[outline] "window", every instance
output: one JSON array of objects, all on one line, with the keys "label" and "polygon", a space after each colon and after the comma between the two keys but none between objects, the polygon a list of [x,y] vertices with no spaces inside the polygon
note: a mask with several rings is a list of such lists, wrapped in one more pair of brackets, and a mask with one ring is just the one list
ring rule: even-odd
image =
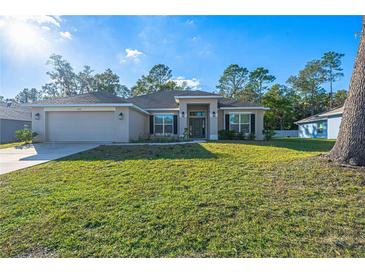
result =
[{"label": "window", "polygon": [[154,130],[155,134],[159,134],[164,135],[173,134],[173,115],[171,114],[160,114],[154,116],[154,122],[155,128]]},{"label": "window", "polygon": [[230,129],[236,132],[246,133],[250,133],[250,114],[236,113],[231,113],[229,118],[231,119],[229,121]]},{"label": "window", "polygon": [[205,117],[205,112],[203,111],[191,111],[189,114],[190,117]]},{"label": "window", "polygon": [[318,123],[317,126],[317,133],[320,134],[324,133],[324,124],[322,123]]}]

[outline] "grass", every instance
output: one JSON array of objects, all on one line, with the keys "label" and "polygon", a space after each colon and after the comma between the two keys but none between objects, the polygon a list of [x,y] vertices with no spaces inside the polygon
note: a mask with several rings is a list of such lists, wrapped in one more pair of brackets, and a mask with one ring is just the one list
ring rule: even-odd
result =
[{"label": "grass", "polygon": [[10,143],[0,144],[0,149],[8,148],[24,145],[25,143],[23,142],[14,142]]},{"label": "grass", "polygon": [[0,257],[365,257],[365,174],[360,170],[337,167],[316,156],[320,153],[329,150],[334,143],[323,140],[310,140],[287,139],[268,142],[215,142],[189,145],[128,147],[104,146],[66,158],[0,176]]}]

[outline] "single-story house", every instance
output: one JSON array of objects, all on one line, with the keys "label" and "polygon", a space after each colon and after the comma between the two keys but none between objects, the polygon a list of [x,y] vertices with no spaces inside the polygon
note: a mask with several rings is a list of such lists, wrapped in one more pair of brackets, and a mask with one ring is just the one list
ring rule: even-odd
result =
[{"label": "single-story house", "polygon": [[263,140],[263,120],[264,112],[267,108],[260,105],[224,98],[214,93],[199,91],[183,90],[185,91],[163,91],[152,94],[133,97],[126,99],[107,93],[98,92],[39,101],[32,104],[32,123],[33,131],[39,134],[38,141],[53,142],[129,142],[145,138],[151,135],[174,136],[183,136],[188,133],[190,138],[198,139],[202,138],[212,140],[218,140],[218,131],[222,129],[228,129],[248,134],[253,132],[257,140]]},{"label": "single-story house", "polygon": [[14,103],[9,102],[7,103],[0,103],[0,143],[7,143],[17,141],[15,135],[15,131],[21,129],[31,129],[31,108]]},{"label": "single-story house", "polygon": [[342,118],[343,111],[344,107],[340,107],[335,109],[306,118],[296,122],[298,126],[298,136],[302,138],[317,138],[336,139],[338,134]]}]

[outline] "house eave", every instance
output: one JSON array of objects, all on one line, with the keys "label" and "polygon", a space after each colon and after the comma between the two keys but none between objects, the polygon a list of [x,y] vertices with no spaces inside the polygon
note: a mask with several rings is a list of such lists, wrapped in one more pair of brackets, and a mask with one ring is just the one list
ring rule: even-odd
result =
[{"label": "house eave", "polygon": [[297,125],[312,123],[323,121],[327,121],[328,119],[328,117],[325,117],[321,118],[315,119],[308,121],[297,121],[293,123]]},{"label": "house eave", "polygon": [[144,110],[149,111],[179,111],[179,108],[147,108]]},{"label": "house eave", "polygon": [[266,107],[221,107],[218,109],[223,110],[236,110],[240,109],[255,110],[270,110],[270,108]]},{"label": "house eave", "polygon": [[179,103],[179,100],[182,99],[219,99],[223,98],[223,96],[215,95],[210,96],[206,96],[202,95],[203,96],[174,96],[176,102]]},{"label": "house eave", "polygon": [[134,104],[130,103],[99,103],[97,104],[33,104],[30,106],[34,108],[39,107],[45,107],[49,108],[54,107],[131,107],[139,111],[148,115],[150,115],[150,113]]}]

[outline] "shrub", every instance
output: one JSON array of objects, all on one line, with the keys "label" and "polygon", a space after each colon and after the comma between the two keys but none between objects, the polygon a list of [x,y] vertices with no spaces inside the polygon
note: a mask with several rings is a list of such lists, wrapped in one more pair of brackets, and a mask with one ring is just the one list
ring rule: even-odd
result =
[{"label": "shrub", "polygon": [[272,129],[264,129],[263,132],[265,141],[268,141],[272,139],[275,134],[275,131]]},{"label": "shrub", "polygon": [[246,139],[246,135],[244,133],[240,132],[236,133],[235,131],[234,133],[234,139],[237,140],[244,140]]},{"label": "shrub", "polygon": [[218,133],[220,141],[221,140],[244,140],[246,139],[246,135],[244,133],[240,132],[237,133],[237,132],[230,130],[220,130]]},{"label": "shrub", "polygon": [[256,133],[251,132],[248,136],[248,140],[255,140],[256,139],[255,134]]},{"label": "shrub", "polygon": [[178,142],[187,141],[182,137],[181,139],[179,136],[171,135],[162,136],[164,135],[151,135],[147,137],[141,137],[137,140],[133,142],[142,143],[165,143],[174,142]]},{"label": "shrub", "polygon": [[218,132],[218,136],[220,140],[233,140],[234,138],[235,133],[234,131],[226,130],[221,130]]},{"label": "shrub", "polygon": [[16,130],[15,133],[16,138],[23,142],[27,143],[31,143],[36,136],[39,135],[35,132],[30,131],[32,130],[26,129],[22,129],[24,130]]},{"label": "shrub", "polygon": [[188,128],[184,128],[183,138],[184,140],[188,140],[189,138],[189,129]]}]

